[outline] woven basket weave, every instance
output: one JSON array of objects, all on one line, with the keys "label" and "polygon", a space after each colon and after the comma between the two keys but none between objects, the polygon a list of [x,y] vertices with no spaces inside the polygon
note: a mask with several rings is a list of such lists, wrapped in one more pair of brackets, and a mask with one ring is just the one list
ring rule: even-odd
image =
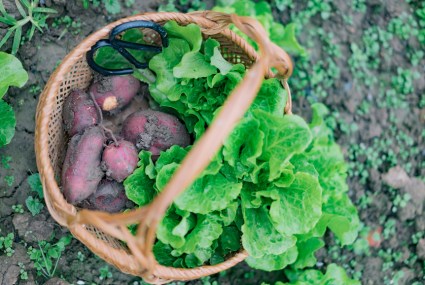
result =
[{"label": "woven basket weave", "polygon": [[[149,283],[160,284],[175,280],[190,280],[213,274],[229,268],[243,260],[248,254],[243,250],[231,256],[225,262],[212,266],[206,266],[190,269],[167,267],[158,264],[152,252],[156,227],[161,220],[167,208],[179,194],[187,188],[209,163],[211,159],[220,148],[223,142],[253,101],[265,77],[277,76],[282,79],[282,84],[289,91],[286,81],[292,71],[292,65],[289,56],[268,39],[264,30],[258,22],[249,18],[209,11],[186,14],[178,13],[149,13],[125,18],[108,25],[87,38],[68,54],[50,78],[39,100],[36,117],[35,148],[38,168],[43,186],[45,201],[49,211],[54,219],[63,226],[68,227],[72,234],[97,255],[126,273],[142,277]],[[147,20],[162,24],[170,20],[176,20],[181,26],[193,23],[200,25],[204,38],[211,37],[219,41],[222,54],[230,62],[244,64],[249,70],[241,84],[234,90],[225,103],[219,115],[201,139],[194,145],[182,164],[163,191],[147,206],[125,213],[113,214],[79,209],[68,203],[62,194],[59,180],[68,138],[64,131],[62,121],[62,110],[64,100],[74,88],[86,89],[92,81],[92,72],[85,61],[85,54],[99,39],[106,38],[111,30],[117,25],[134,20]],[[258,43],[261,56],[257,55],[254,49],[241,38],[226,28],[231,23]],[[139,224],[136,236],[132,236],[126,226],[135,223]],[[145,40],[155,42],[159,40],[147,32]],[[291,113],[291,101],[289,100],[284,112]],[[277,74],[270,73],[272,66],[278,70]]]}]

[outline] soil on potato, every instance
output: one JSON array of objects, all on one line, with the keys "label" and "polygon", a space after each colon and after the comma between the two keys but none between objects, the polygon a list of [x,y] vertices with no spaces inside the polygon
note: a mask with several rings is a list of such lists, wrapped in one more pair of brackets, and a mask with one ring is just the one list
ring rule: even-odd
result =
[{"label": "soil on potato", "polygon": [[[323,102],[330,108],[335,128],[335,136],[350,164],[350,196],[357,206],[363,224],[359,239],[354,246],[340,248],[331,235],[326,236],[327,247],[317,253],[317,267],[323,269],[331,262],[344,266],[352,276],[362,280],[363,284],[424,284],[425,236],[425,218],[423,204],[425,200],[424,169],[424,107],[419,108],[420,95],[425,94],[424,62],[423,54],[413,66],[410,54],[422,48],[415,39],[403,40],[393,36],[385,49],[394,51],[389,55],[382,48],[375,58],[367,58],[366,63],[379,59],[378,67],[367,69],[367,77],[360,78],[355,73],[355,64],[348,62],[353,58],[360,62],[362,58],[352,57],[356,50],[353,43],[361,47],[365,31],[379,27],[385,30],[391,20],[406,14],[412,15],[415,7],[421,2],[390,0],[384,2],[371,0],[362,7],[352,8],[351,1],[335,0],[330,4],[331,12],[329,18],[318,14],[298,28],[300,42],[307,47],[312,65],[303,67],[300,59],[295,59],[294,113],[307,117],[309,102]],[[32,41],[24,44],[17,55],[30,75],[29,83],[22,89],[11,88],[6,99],[15,108],[17,120],[16,133],[11,144],[0,149],[0,158],[4,162],[11,158],[9,163],[3,163],[0,170],[0,237],[14,232],[14,254],[9,258],[0,250],[0,285],[31,284],[141,284],[140,279],[120,272],[97,257],[74,238],[59,260],[53,280],[38,274],[26,251],[42,240],[56,240],[69,233],[51,218],[45,207],[40,214],[33,217],[26,208],[25,201],[31,191],[26,180],[29,175],[37,172],[33,143],[35,126],[34,117],[40,91],[61,59],[88,35],[111,21],[139,12],[156,11],[159,5],[167,1],[136,1],[131,8],[123,8],[121,13],[112,16],[101,8],[84,9],[80,0],[45,0],[45,5],[59,11],[48,21],[50,29],[43,34],[37,33]],[[214,280],[220,284],[259,284],[283,279],[283,272],[268,273],[250,269],[244,262],[230,270],[200,281],[192,281],[187,284],[211,284]],[[393,104],[382,105],[383,101],[397,99],[399,94],[377,95],[392,87],[408,84],[410,78],[413,89]],[[287,23],[290,15],[307,8],[302,4],[295,4],[292,8],[281,11],[274,8],[274,18]],[[53,26],[53,21],[59,22],[69,16],[74,25],[61,24]],[[13,2],[6,0],[5,5],[12,13],[18,15]],[[14,205],[23,205],[24,213],[15,213]],[[405,71],[412,71],[405,76],[392,77]],[[0,25],[0,39],[7,31]],[[375,82],[367,83],[374,78],[385,83],[380,85]],[[215,1],[207,1],[207,8],[211,8]],[[329,52],[336,45],[340,51]],[[380,44],[380,37],[371,39]],[[314,68],[321,67],[323,75]],[[29,276],[22,275],[23,267]],[[308,81],[303,86],[301,79]],[[412,76],[416,71],[420,77]],[[331,84],[324,84],[327,79]],[[397,81],[399,77],[406,80]]]}]

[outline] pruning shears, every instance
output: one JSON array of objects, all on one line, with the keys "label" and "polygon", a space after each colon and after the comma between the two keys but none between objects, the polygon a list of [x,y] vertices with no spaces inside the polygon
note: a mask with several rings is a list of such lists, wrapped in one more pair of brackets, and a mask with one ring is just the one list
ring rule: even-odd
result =
[{"label": "pruning shears", "polygon": [[[133,74],[133,68],[111,69],[100,66],[95,61],[95,55],[97,50],[107,47],[111,47],[119,53],[137,69],[144,69],[148,67],[148,63],[137,60],[128,50],[136,50],[157,53],[161,52],[163,47],[168,47],[168,38],[167,33],[163,27],[151,21],[137,20],[118,25],[111,30],[108,39],[99,40],[96,44],[92,46],[91,50],[87,52],[86,57],[88,65],[97,72],[105,76]],[[157,32],[161,39],[162,46],[158,46],[132,42],[121,40],[118,36],[129,29],[134,29],[139,28],[151,29]]]}]

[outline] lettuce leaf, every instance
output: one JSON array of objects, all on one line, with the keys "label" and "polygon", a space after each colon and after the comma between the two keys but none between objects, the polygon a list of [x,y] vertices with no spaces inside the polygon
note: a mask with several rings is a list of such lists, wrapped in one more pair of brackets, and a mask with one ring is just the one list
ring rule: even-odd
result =
[{"label": "lettuce leaf", "polygon": [[306,267],[310,267],[314,266],[317,262],[317,260],[314,254],[318,250],[324,246],[324,241],[318,238],[314,237],[307,240],[303,241],[298,240],[297,245],[298,252],[298,256],[295,263],[293,264],[293,268],[298,269],[302,269]]},{"label": "lettuce leaf", "polygon": [[245,260],[250,266],[254,268],[259,269],[266,271],[280,270],[286,267],[294,262],[297,258],[298,254],[297,247],[293,246],[286,251],[280,254],[268,254],[263,256],[259,258],[255,258],[250,256]]},{"label": "lettuce leaf", "polygon": [[183,246],[186,241],[185,236],[190,230],[194,228],[196,221],[195,217],[191,213],[182,211],[177,211],[173,206],[168,210],[166,215],[158,226],[157,233],[157,237],[162,243],[171,245],[174,248],[179,248]]},{"label": "lettuce leaf", "polygon": [[307,124],[301,117],[294,115],[287,115],[282,118],[268,113],[262,110],[258,109],[253,112],[255,117],[260,123],[260,129],[264,134],[263,151],[259,158],[260,160],[269,161],[270,167],[270,180],[276,179],[280,175],[281,166],[285,164],[294,154],[299,153],[305,150],[311,142],[312,136]]},{"label": "lettuce leaf", "polygon": [[[275,196],[271,198],[275,201],[271,203],[270,212],[271,218],[275,226],[278,231],[287,235],[307,233],[309,231],[316,225],[322,215],[322,211],[321,207],[322,203],[321,198],[322,191],[316,178],[308,174],[299,172],[301,173],[296,173],[292,184],[288,187],[284,187],[280,188],[275,186],[266,192],[275,191]],[[261,194],[266,195],[262,192],[256,192],[257,195]]]},{"label": "lettuce leaf", "polygon": [[[174,202],[176,206],[183,210],[189,211],[194,213],[205,214],[209,213],[213,211],[222,210],[228,207],[231,202],[238,197],[242,187],[242,183],[235,183],[228,181],[228,179],[220,173],[213,175],[209,175],[196,179],[194,183],[179,196]],[[204,201],[201,204],[200,201]]]},{"label": "lettuce leaf", "polygon": [[152,163],[151,157],[151,153],[142,151],[139,155],[138,167],[130,176],[125,179],[124,184],[126,194],[127,198],[134,202],[139,206],[143,206],[149,204],[152,200],[155,194],[155,190],[153,189],[154,181],[146,173],[146,167]]},{"label": "lettuce leaf", "polygon": [[195,227],[186,237],[186,241],[182,247],[179,247],[174,250],[174,255],[180,255],[184,253],[189,254],[193,254],[195,258],[199,260],[198,265],[202,264],[206,261],[212,256],[213,252],[211,246],[215,240],[219,238],[223,231],[223,227],[221,223],[214,216],[208,215],[198,215],[197,223]]},{"label": "lettuce leaf", "polygon": [[[343,244],[352,243],[357,234],[359,222],[356,210],[347,196],[346,167],[341,150],[334,141],[331,129],[327,127],[323,118],[329,111],[322,105],[313,105],[313,119],[309,125],[301,117],[294,115],[284,115],[283,110],[287,100],[287,94],[278,79],[266,79],[263,83],[253,103],[223,144],[221,150],[214,156],[209,165],[171,205],[158,227],[154,252],[160,264],[178,267],[194,267],[206,264],[215,264],[226,260],[229,254],[240,249],[242,245],[249,255],[247,262],[253,267],[268,271],[291,267],[297,269],[314,265],[316,251],[324,245],[322,237],[329,228]],[[212,122],[229,94],[241,81],[246,71],[243,65],[229,63],[221,53],[220,43],[213,39],[202,40],[200,29],[197,25],[180,26],[173,22],[169,22],[164,25],[169,35],[170,45],[152,58],[149,65],[154,74],[148,82],[151,95],[161,108],[178,116],[184,123],[196,142]],[[191,147],[174,146],[160,154],[156,162],[152,161],[150,153],[142,150],[138,168],[124,183],[129,199],[142,206],[150,202],[158,192],[162,191],[181,164]],[[269,25],[267,13],[268,6],[263,2],[256,3],[236,1],[238,9],[251,13],[255,11]]]},{"label": "lettuce leaf", "polygon": [[257,258],[263,257],[265,255],[278,255],[283,253],[296,244],[296,237],[282,234],[276,230],[266,205],[256,208],[244,207],[247,202],[244,196],[242,196],[242,212],[245,223],[242,227],[242,243],[245,249],[249,252],[250,256]]},{"label": "lettuce leaf", "polygon": [[174,77],[179,78],[192,78],[196,79],[202,77],[206,77],[217,73],[217,68],[209,63],[205,60],[204,55],[198,52],[191,52],[185,54],[179,64],[173,68],[173,73]]}]

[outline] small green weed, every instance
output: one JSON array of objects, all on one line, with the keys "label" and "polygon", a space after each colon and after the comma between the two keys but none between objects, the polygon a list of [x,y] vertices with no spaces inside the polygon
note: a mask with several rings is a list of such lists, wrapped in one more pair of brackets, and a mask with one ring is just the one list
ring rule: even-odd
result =
[{"label": "small green weed", "polygon": [[64,36],[69,32],[73,35],[77,35],[81,32],[81,28],[82,24],[80,21],[72,19],[72,18],[68,16],[63,16],[65,17],[55,19],[52,25],[53,28],[58,28],[63,26],[64,27],[58,39],[60,40]]},{"label": "small green weed", "polygon": [[10,187],[14,184],[15,178],[13,175],[8,175],[4,177],[4,180],[9,187]]},{"label": "small green weed", "polygon": [[290,9],[292,9],[294,6],[293,0],[276,0],[274,1],[273,1],[277,9],[282,12],[289,8]]},{"label": "small green weed", "polygon": [[397,75],[393,76],[391,82],[392,82],[392,86],[396,92],[397,92],[404,95],[410,94],[414,92],[414,87],[413,82],[414,80],[419,78],[420,74],[409,69],[403,69],[399,67],[398,69],[397,67]]},{"label": "small green weed", "polygon": [[[13,35],[12,51],[11,49],[12,54],[16,54],[23,40],[30,41],[37,29],[43,34],[43,29],[48,27],[46,21],[50,14],[58,12],[53,9],[42,7],[38,7],[39,0],[35,0],[30,2],[27,0],[19,0],[15,1],[17,7],[22,19],[18,20],[9,14],[7,12],[3,4],[3,0],[0,0],[0,13],[3,15],[0,18],[0,22],[10,26],[4,37],[0,42],[0,49]],[[23,35],[23,27],[30,23],[30,27],[25,35]]]},{"label": "small green weed", "polygon": [[201,278],[202,285],[217,285],[220,284],[216,281],[211,281],[211,277],[209,276]]},{"label": "small green weed", "polygon": [[411,197],[408,193],[406,193],[403,195],[397,194],[393,200],[393,203],[392,212],[397,212],[399,208],[403,208],[406,207],[407,203],[410,201]]},{"label": "small green weed", "polygon": [[37,275],[42,275],[48,278],[53,277],[56,271],[59,260],[67,245],[69,245],[72,239],[72,236],[68,235],[63,237],[56,243],[52,244],[46,241],[38,241],[38,248],[29,247],[27,253],[29,256],[30,260],[32,260],[37,271]]},{"label": "small green weed", "polygon": [[15,204],[17,205],[12,205],[12,209],[14,213],[23,214],[24,212],[23,205],[21,204]]},{"label": "small green weed", "polygon": [[168,0],[165,4],[161,4],[158,8],[158,11],[171,12],[187,11],[189,12],[193,11],[204,10],[206,9],[206,5],[204,1],[198,0]]},{"label": "small green weed", "polygon": [[112,273],[109,271],[109,267],[106,265],[102,267],[99,270],[100,276],[99,274],[99,279],[102,280],[109,279],[113,277]]},{"label": "small green weed", "polygon": [[18,265],[20,268],[20,279],[23,280],[28,280],[28,272],[26,270],[25,265],[21,262],[19,262]]},{"label": "small green weed", "polygon": [[12,161],[12,157],[10,156],[1,155],[1,164],[4,169],[8,169],[12,168],[10,166],[10,162]]},{"label": "small green weed", "polygon": [[366,1],[364,0],[352,0],[352,6],[354,10],[355,11],[363,13],[365,13],[367,8]]},{"label": "small green weed", "polygon": [[32,175],[28,177],[27,181],[32,191],[36,193],[36,194],[37,195],[33,196],[32,195],[28,196],[25,202],[28,209],[31,213],[34,216],[40,213],[41,211],[44,207],[43,203],[41,202],[44,196],[42,186],[38,172],[37,174],[32,174]]},{"label": "small green weed", "polygon": [[396,229],[396,220],[391,218],[386,221],[384,226],[383,235],[384,239],[388,240],[390,238],[395,235]]},{"label": "small green weed", "polygon": [[14,252],[15,252],[13,248],[12,249],[14,238],[14,233],[10,233],[5,236],[6,237],[0,236],[0,250],[2,250],[4,254],[5,254],[10,257],[11,256],[12,256]]},{"label": "small green weed", "polygon": [[414,15],[404,13],[403,14],[396,18],[391,19],[391,20],[388,25],[388,30],[392,33],[400,38],[400,39],[407,40],[412,36],[417,36],[419,32],[417,23],[413,16]]},{"label": "small green weed", "polygon": [[421,231],[414,233],[411,237],[412,242],[413,244],[417,244],[419,241],[421,239],[425,237],[425,233]]},{"label": "small green weed", "polygon": [[84,262],[85,258],[86,258],[84,254],[80,251],[78,251],[77,254],[77,258],[80,262]]}]

